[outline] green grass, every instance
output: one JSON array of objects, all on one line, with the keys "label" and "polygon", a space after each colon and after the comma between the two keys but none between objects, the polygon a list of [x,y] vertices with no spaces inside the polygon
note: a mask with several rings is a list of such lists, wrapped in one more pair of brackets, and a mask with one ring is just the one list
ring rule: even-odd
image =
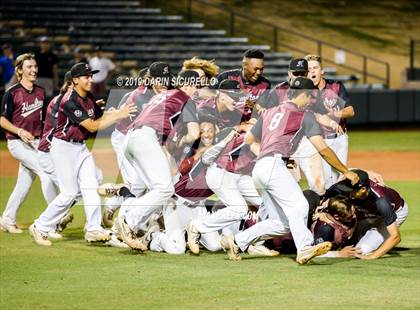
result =
[{"label": "green grass", "polygon": [[415,151],[420,152],[420,130],[403,130],[389,131],[391,130],[383,131],[374,130],[368,131],[365,130],[361,131],[351,130],[349,133],[349,140],[350,150],[357,151]]},{"label": "green grass", "polygon": [[[51,249],[35,245],[30,238],[27,231],[22,235],[0,234],[0,309],[143,309],[147,308],[164,309],[202,308],[207,309],[323,309],[327,308],[356,309],[387,308],[414,309],[420,306],[419,290],[420,286],[420,219],[418,182],[388,182],[405,197],[411,207],[408,219],[402,228],[402,243],[387,257],[374,261],[319,259],[309,266],[298,266],[290,255],[276,258],[252,258],[245,256],[240,263],[228,261],[223,253],[212,254],[205,251],[199,258],[188,255],[172,256],[161,253],[136,254],[132,251],[86,244],[82,239],[84,218],[82,206],[74,206],[75,220],[64,233],[65,240],[55,242]],[[28,226],[40,213],[44,207],[38,181],[37,180],[26,201],[19,212],[18,223]],[[0,182],[0,205],[4,206],[14,183],[14,178],[2,178]]]}]

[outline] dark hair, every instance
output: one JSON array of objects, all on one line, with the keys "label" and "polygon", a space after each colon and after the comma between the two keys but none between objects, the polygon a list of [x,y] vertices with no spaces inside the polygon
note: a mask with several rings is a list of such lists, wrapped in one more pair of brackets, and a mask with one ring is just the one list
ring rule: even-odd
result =
[{"label": "dark hair", "polygon": [[349,218],[352,214],[352,204],[351,200],[347,197],[343,195],[339,195],[337,196],[329,199],[327,207],[323,210],[333,216],[335,215],[339,217],[340,219],[344,218]]},{"label": "dark hair", "polygon": [[199,123],[201,123],[206,122],[211,123],[214,125],[216,125],[216,117],[213,115],[211,113],[208,109],[202,108],[201,108],[197,110],[197,112]]},{"label": "dark hair", "polygon": [[257,49],[248,49],[248,50],[244,52],[243,56],[247,58],[264,59],[264,54],[261,50]]},{"label": "dark hair", "polygon": [[293,99],[297,97],[301,94],[303,93],[307,93],[310,94],[311,90],[303,89],[288,89],[287,92],[287,97],[289,100]]}]

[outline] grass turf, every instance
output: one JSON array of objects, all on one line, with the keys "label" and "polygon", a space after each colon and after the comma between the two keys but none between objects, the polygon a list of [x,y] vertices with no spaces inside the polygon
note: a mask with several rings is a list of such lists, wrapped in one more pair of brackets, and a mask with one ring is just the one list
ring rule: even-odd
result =
[{"label": "grass turf", "polygon": [[[343,308],[347,309],[392,308],[414,309],[420,307],[420,235],[419,182],[388,182],[406,198],[411,207],[408,219],[402,228],[402,243],[385,258],[374,261],[365,261],[346,259],[317,259],[309,266],[297,266],[293,256],[282,256],[275,258],[252,258],[246,255],[241,263],[228,261],[224,254],[204,252],[199,258],[188,255],[172,256],[162,253],[137,254],[132,251],[85,244],[82,230],[84,219],[82,206],[74,206],[75,220],[64,233],[65,240],[55,242],[53,247],[47,248],[34,245],[26,229],[23,235],[0,234],[0,309],[105,309],[138,308],[175,309],[195,308],[212,309],[272,309],[287,308],[300,309]],[[44,206],[38,180],[19,212],[18,223],[27,226],[40,214]],[[14,184],[14,178],[1,178],[0,205],[4,206]]]}]

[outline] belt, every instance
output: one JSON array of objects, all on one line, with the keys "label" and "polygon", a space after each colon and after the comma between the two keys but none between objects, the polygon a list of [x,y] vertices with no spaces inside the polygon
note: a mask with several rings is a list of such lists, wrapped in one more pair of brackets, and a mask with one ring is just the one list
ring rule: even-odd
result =
[{"label": "belt", "polygon": [[176,202],[186,207],[195,207],[200,205],[202,201],[203,200],[197,201],[191,201],[182,197],[179,196],[175,194],[172,197]]},{"label": "belt", "polygon": [[68,139],[70,140],[63,140],[71,143],[82,144],[86,141],[82,140]]},{"label": "belt", "polygon": [[[334,139],[342,135],[342,134],[336,133],[332,133],[334,134],[325,135],[324,138],[325,139]],[[347,132],[346,128],[345,130],[344,128],[344,132],[343,134],[346,134]]]}]

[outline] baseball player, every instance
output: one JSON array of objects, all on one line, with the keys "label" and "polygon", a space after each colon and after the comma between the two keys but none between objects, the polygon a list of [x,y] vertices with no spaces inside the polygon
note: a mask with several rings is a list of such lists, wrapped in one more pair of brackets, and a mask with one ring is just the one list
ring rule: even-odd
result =
[{"label": "baseball player", "polygon": [[[355,115],[354,109],[350,104],[348,95],[345,86],[339,81],[323,78],[324,74],[321,57],[317,55],[308,55],[304,57],[308,62],[308,77],[313,81],[315,86],[319,89],[317,101],[317,105],[313,110],[328,116],[331,120],[333,126],[323,126],[324,134],[324,138],[328,146],[335,152],[342,163],[346,164],[348,157],[348,138],[346,124],[346,119],[351,118]],[[323,160],[323,175],[325,183],[325,189],[336,183],[340,174]],[[336,124],[339,124],[342,130],[337,130]]]},{"label": "baseball player", "polygon": [[115,223],[122,240],[133,249],[147,250],[147,246],[138,240],[135,235],[140,230],[147,231],[146,221],[163,206],[174,193],[174,187],[171,174],[171,169],[165,152],[162,147],[177,121],[186,124],[187,133],[177,140],[178,147],[195,141],[200,135],[196,112],[196,106],[192,98],[197,89],[196,85],[199,80],[198,74],[191,70],[181,71],[177,78],[178,88],[156,95],[144,106],[142,111],[130,127],[130,131],[127,135],[126,142],[126,155],[131,164],[135,167],[136,171],[145,182],[149,191],[139,198],[131,197],[124,201],[118,218]]},{"label": "baseball player", "polygon": [[16,226],[16,219],[18,210],[26,197],[36,176],[40,176],[42,191],[45,199],[48,203],[52,201],[56,194],[54,185],[50,178],[44,173],[39,165],[37,150],[42,129],[42,111],[44,103],[45,95],[44,89],[36,85],[35,82],[37,77],[38,67],[33,54],[22,54],[16,60],[15,67],[18,83],[9,88],[4,95],[1,106],[0,117],[0,126],[5,130],[8,148],[13,157],[19,161],[19,170],[15,187],[9,198],[6,207],[0,220],[0,229],[12,233],[22,233],[22,230]]},{"label": "baseball player", "polygon": [[[408,215],[408,205],[396,190],[379,184],[371,180],[365,171],[358,169],[353,170],[358,176],[360,181],[355,184],[351,184],[345,180],[335,184],[327,190],[324,198],[333,197],[339,194],[349,197],[358,210],[359,219],[355,234],[358,240],[356,244],[356,248],[360,249],[361,253],[355,256],[362,259],[375,259],[384,255],[399,243],[401,239],[400,234],[400,227],[406,219]],[[377,217],[372,219],[372,215]]]},{"label": "baseball player", "polygon": [[137,111],[135,106],[129,104],[120,109],[103,113],[100,107],[96,104],[90,91],[92,84],[92,75],[96,73],[85,63],[77,63],[70,69],[74,88],[69,97],[59,103],[56,127],[54,132],[50,150],[59,184],[60,194],[52,201],[41,215],[29,228],[29,232],[37,244],[50,247],[51,243],[48,237],[47,233],[55,228],[62,216],[70,207],[81,191],[84,202],[84,206],[87,222],[85,226],[85,240],[89,242],[110,240],[110,234],[101,227],[101,202],[96,190],[98,186],[98,181],[96,175],[96,166],[91,153],[84,142],[89,134],[108,127],[120,120],[130,116]]},{"label": "baseball player", "polygon": [[[170,87],[170,81],[172,77],[171,71],[169,65],[163,62],[154,62],[149,67],[142,78],[144,82],[133,91],[126,94],[120,101],[119,108],[127,103],[132,102],[137,106],[138,115],[142,109],[142,106],[146,103],[155,95],[165,91]],[[130,185],[131,192],[137,197],[144,192],[146,188],[144,181],[138,177],[134,168],[126,158],[125,155],[124,141],[129,127],[136,117],[124,119],[117,123],[111,137],[111,143],[115,152],[122,178],[125,184]],[[110,227],[112,223],[114,213],[120,206],[123,201],[121,197],[105,198],[105,208],[103,216],[103,221],[104,225]]]},{"label": "baseball player", "polygon": [[242,90],[248,94],[247,99],[248,104],[247,109],[252,112],[255,103],[268,92],[271,87],[270,82],[262,75],[264,70],[264,53],[260,50],[250,49],[244,52],[242,62],[242,68],[238,69],[225,71],[218,75],[216,82],[209,86],[214,89],[219,88],[219,84],[226,79],[238,81]]},{"label": "baseball player", "polygon": [[228,253],[230,260],[240,260],[239,249],[245,251],[249,245],[262,238],[271,238],[275,236],[281,236],[291,232],[297,249],[297,256],[296,261],[300,264],[305,264],[314,257],[328,252],[331,247],[331,242],[324,242],[313,246],[313,235],[307,227],[308,203],[299,186],[287,169],[283,157],[290,157],[303,135],[307,136],[309,140],[326,160],[355,184],[358,180],[358,176],[341,163],[333,151],[326,146],[322,136],[322,132],[313,114],[304,110],[309,103],[314,86],[312,81],[306,78],[298,77],[293,82],[288,93],[288,101],[277,107],[265,111],[247,136],[246,143],[251,144],[260,141],[260,149],[258,159],[253,171],[253,179],[257,188],[263,193],[264,206],[268,214],[268,219],[257,223],[253,226],[233,236],[225,236],[221,242],[222,246]]},{"label": "baseball player", "polygon": [[[192,220],[187,227],[188,243],[190,250],[193,254],[199,254],[199,235],[218,231],[240,222],[246,215],[248,211],[248,202],[252,205],[257,206],[261,206],[262,200],[254,186],[252,179],[249,175],[253,166],[252,162],[256,157],[254,145],[249,146],[244,143],[246,132],[244,131],[234,135],[228,135],[229,141],[225,139],[218,143],[203,155],[202,160],[206,165],[212,165],[207,169],[206,180],[209,188],[216,194],[218,198],[226,207],[200,220]],[[228,95],[235,96],[232,92],[227,92]]]}]

